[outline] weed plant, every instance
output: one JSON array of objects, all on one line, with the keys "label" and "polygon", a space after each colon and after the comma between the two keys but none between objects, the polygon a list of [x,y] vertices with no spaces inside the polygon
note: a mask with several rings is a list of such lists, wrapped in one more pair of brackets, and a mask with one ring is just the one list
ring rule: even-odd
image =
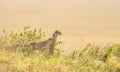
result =
[{"label": "weed plant", "polygon": [[[66,54],[66,53],[63,48],[57,48],[57,46],[56,46],[55,51],[56,52],[52,55],[49,55],[48,51],[44,51],[44,52],[38,50],[34,51],[31,52],[32,49],[31,48],[25,49],[24,46],[27,42],[34,41],[40,41],[45,35],[45,33],[40,30],[42,29],[36,30],[38,29],[30,29],[30,27],[29,26],[25,26],[22,32],[16,32],[10,31],[12,32],[8,33],[4,30],[3,31],[4,34],[0,36],[0,72],[120,72],[120,44],[114,44],[110,46],[97,46],[90,44],[86,45],[86,47],[81,49],[82,50],[75,50],[70,53]],[[62,42],[58,42],[55,44],[58,45]]]}]

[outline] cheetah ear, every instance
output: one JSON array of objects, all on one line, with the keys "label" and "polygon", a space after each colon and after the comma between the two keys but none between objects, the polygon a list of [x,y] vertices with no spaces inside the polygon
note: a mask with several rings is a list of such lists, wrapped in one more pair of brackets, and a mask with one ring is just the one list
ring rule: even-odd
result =
[{"label": "cheetah ear", "polygon": [[57,30],[53,33],[56,33],[60,35],[61,35],[63,34],[59,31]]},{"label": "cheetah ear", "polygon": [[56,30],[55,33],[58,33],[60,31]]}]

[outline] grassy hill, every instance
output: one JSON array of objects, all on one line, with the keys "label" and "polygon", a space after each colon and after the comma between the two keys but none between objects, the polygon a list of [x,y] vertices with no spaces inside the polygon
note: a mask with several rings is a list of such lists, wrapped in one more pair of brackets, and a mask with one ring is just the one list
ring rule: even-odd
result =
[{"label": "grassy hill", "polygon": [[3,35],[0,36],[0,71],[3,72],[120,72],[120,44],[107,44],[103,46],[100,46],[92,44],[88,44],[83,48],[79,49],[81,50],[65,51],[62,47],[62,49],[57,46],[58,45],[62,42],[57,42],[56,44],[55,53],[52,55],[51,56],[47,50],[43,52],[38,50],[34,51],[30,48],[25,49],[23,45],[31,41],[39,41],[45,36],[44,32],[41,31],[41,29],[37,30],[38,29],[30,29],[29,25],[23,28],[24,29],[20,32],[14,32],[12,31],[8,33],[4,30],[3,31]]}]

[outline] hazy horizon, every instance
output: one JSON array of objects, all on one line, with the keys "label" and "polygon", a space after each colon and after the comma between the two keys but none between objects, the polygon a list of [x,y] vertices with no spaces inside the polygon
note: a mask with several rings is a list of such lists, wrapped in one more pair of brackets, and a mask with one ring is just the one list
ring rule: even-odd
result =
[{"label": "hazy horizon", "polygon": [[113,40],[118,41],[120,40],[119,36],[120,38],[119,30],[120,32],[120,0],[0,0],[0,32],[4,29],[11,30],[9,29],[16,30],[20,29],[24,26],[28,26],[28,25],[34,28],[40,28],[44,29],[42,30],[51,34],[53,31],[57,29],[62,31],[64,36],[63,35],[64,38],[63,39],[67,41],[65,42],[69,42],[70,38],[74,42],[78,41],[78,44],[81,40],[82,39],[87,41],[89,40],[93,41],[100,40],[115,41]]}]

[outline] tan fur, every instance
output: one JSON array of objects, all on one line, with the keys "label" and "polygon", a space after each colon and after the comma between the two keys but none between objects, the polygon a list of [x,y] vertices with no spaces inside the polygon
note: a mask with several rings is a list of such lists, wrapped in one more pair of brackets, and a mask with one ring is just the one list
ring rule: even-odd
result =
[{"label": "tan fur", "polygon": [[47,39],[47,40],[36,42],[32,42],[27,45],[27,47],[31,46],[33,50],[37,50],[35,49],[43,51],[47,49],[49,49],[49,53],[52,54],[54,53],[55,44],[57,39],[58,35],[62,35],[61,32],[60,33],[57,29],[53,34],[52,37]]}]

